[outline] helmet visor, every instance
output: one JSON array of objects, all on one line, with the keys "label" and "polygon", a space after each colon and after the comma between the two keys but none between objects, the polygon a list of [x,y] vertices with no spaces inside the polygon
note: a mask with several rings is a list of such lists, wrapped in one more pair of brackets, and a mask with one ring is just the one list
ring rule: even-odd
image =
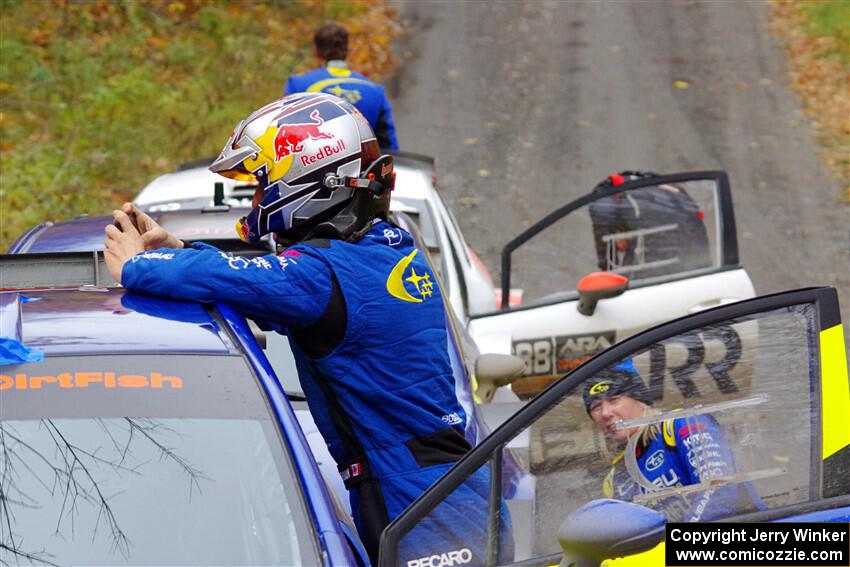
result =
[{"label": "helmet visor", "polygon": [[257,176],[254,173],[250,172],[240,163],[229,169],[214,172],[223,176],[237,181],[248,182],[258,182]]}]

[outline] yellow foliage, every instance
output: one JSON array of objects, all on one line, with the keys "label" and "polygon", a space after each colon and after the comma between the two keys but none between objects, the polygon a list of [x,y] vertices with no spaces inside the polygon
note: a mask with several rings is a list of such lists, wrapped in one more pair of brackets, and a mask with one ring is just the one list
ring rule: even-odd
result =
[{"label": "yellow foliage", "polygon": [[[177,163],[210,155],[219,150],[229,130],[247,112],[281,94],[287,75],[314,67],[312,41],[313,31],[327,19],[335,19],[350,29],[350,65],[379,82],[388,76],[395,64],[389,46],[400,31],[393,10],[376,0],[0,0],[0,27],[3,31],[3,63],[0,67],[0,223],[0,249],[5,249],[23,230],[42,220],[61,220],[81,213],[98,214],[133,196],[153,177],[172,170]],[[38,199],[34,198],[32,187],[38,188]]]},{"label": "yellow foliage", "polygon": [[784,0],[773,0],[771,29],[783,40],[789,57],[788,71],[792,86],[801,97],[804,110],[817,132],[817,141],[822,148],[823,159],[843,186],[850,185],[850,67],[844,63],[839,55],[847,52],[848,47],[832,36],[817,36],[808,31],[811,27],[806,3]]}]

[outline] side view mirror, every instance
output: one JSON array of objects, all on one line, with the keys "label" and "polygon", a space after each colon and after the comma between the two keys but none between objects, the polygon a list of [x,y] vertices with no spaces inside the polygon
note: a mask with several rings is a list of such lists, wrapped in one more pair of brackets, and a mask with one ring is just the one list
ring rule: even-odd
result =
[{"label": "side view mirror", "polygon": [[593,272],[582,277],[577,286],[580,299],[577,308],[580,313],[586,316],[591,316],[595,311],[597,302],[602,299],[612,298],[621,295],[628,287],[629,281],[627,277],[609,272]]},{"label": "side view mirror", "polygon": [[558,567],[598,567],[604,560],[648,551],[663,541],[665,536],[665,517],[659,512],[636,504],[610,499],[600,499],[589,502],[566,517],[561,524],[558,535],[563,551],[563,559]]},{"label": "side view mirror", "polygon": [[488,353],[479,356],[475,361],[475,375],[477,382],[477,388],[476,393],[483,403],[491,402],[497,388],[509,384],[521,376],[525,368],[525,362],[515,355],[505,354]]}]

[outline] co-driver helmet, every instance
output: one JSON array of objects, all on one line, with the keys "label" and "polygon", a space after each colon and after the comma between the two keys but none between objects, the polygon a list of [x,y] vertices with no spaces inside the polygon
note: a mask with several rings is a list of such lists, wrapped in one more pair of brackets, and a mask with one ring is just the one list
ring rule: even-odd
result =
[{"label": "co-driver helmet", "polygon": [[242,241],[254,242],[270,232],[287,244],[314,237],[345,239],[355,239],[367,229],[373,218],[387,218],[394,177],[391,155],[381,156],[374,133],[363,115],[344,99],[323,93],[298,93],[264,105],[238,124],[220,154],[208,168],[212,171],[233,179],[257,181],[258,187],[251,212],[237,223],[237,230]]}]

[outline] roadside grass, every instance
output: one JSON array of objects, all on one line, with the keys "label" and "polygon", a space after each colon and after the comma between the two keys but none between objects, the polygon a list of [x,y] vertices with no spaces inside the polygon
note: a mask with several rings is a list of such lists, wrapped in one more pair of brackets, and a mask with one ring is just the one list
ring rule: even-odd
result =
[{"label": "roadside grass", "polygon": [[819,38],[834,38],[830,45],[826,46],[825,55],[836,57],[845,68],[850,66],[850,0],[828,0],[827,1],[807,2],[803,3],[800,8],[809,20],[805,27],[805,31],[809,36]]},{"label": "roadside grass", "polygon": [[850,0],[791,1],[785,0],[773,0],[771,29],[782,39],[788,54],[788,70],[792,86],[801,98],[804,110],[816,132],[816,141],[822,149],[822,157],[835,178],[842,186],[842,199],[850,203]]},{"label": "roadside grass", "polygon": [[395,67],[388,45],[398,32],[394,12],[380,0],[309,0],[233,2],[222,0],[89,0],[80,3],[63,0],[0,0],[0,251],[4,251],[22,231],[43,220],[64,220],[80,214],[103,214],[138,192],[151,178],[174,169],[175,164],[217,154],[235,124],[257,107],[280,96],[288,74],[314,67],[312,32],[323,21],[336,19],[351,29],[351,66],[379,81]]}]

